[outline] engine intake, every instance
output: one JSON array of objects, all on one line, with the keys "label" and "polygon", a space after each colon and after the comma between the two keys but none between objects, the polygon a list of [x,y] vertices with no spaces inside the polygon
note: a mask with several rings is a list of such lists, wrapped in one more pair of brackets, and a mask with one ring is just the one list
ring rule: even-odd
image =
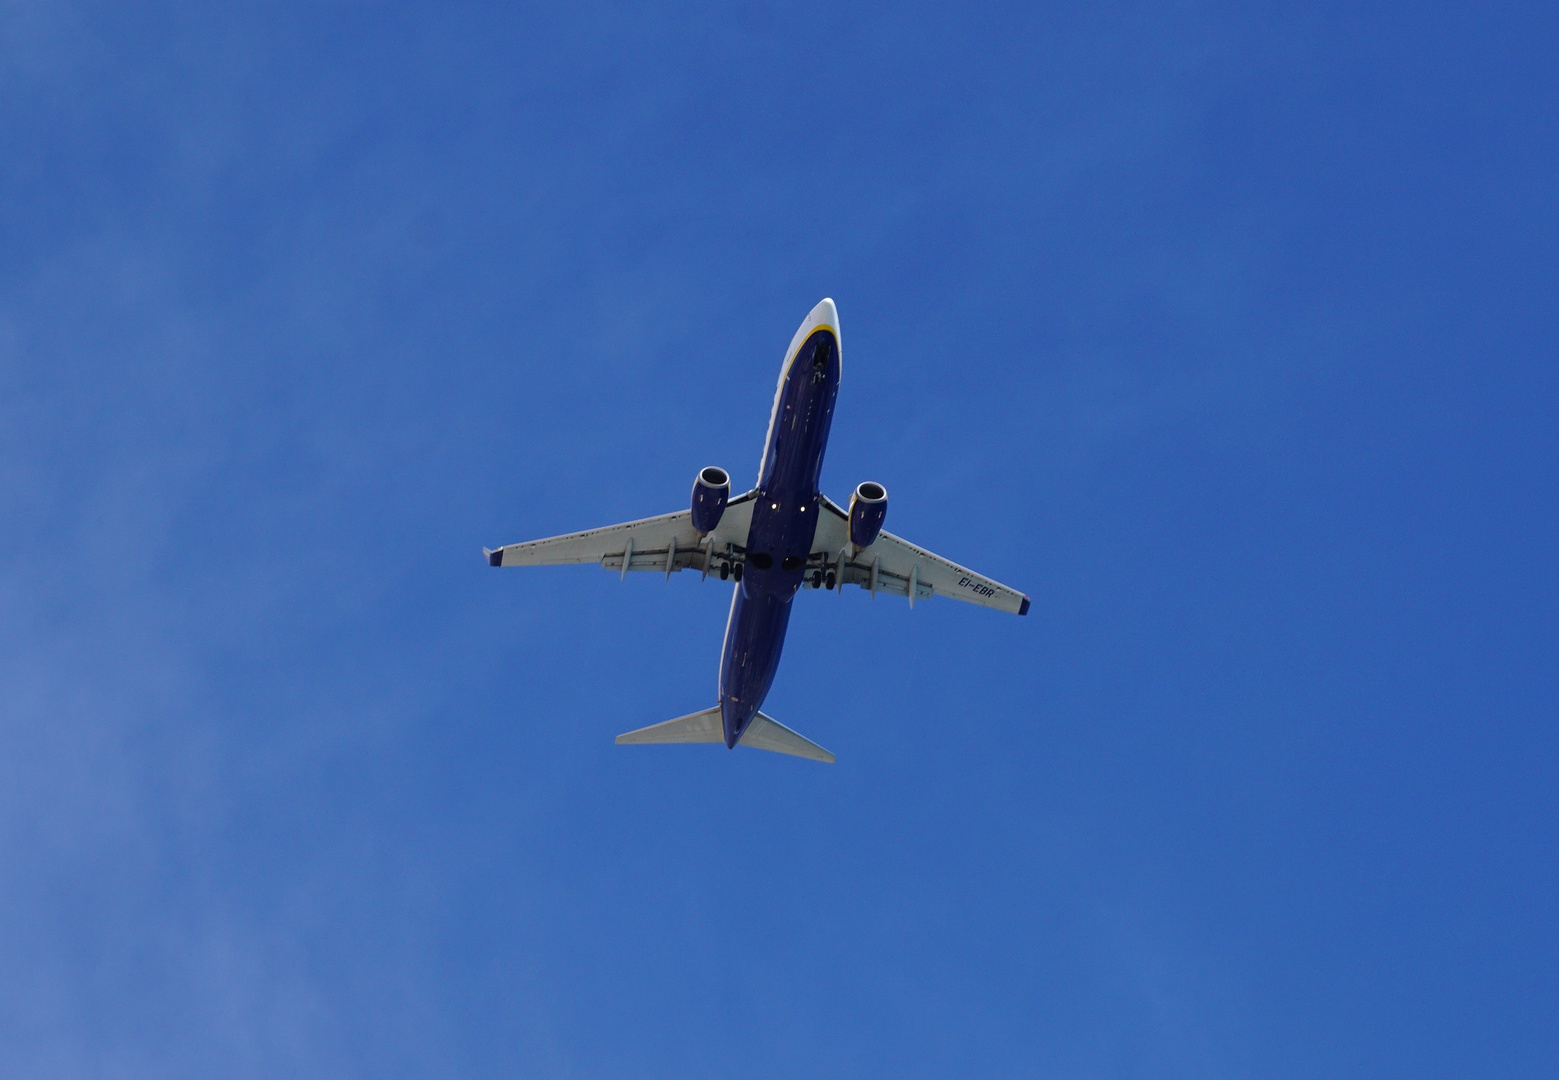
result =
[{"label": "engine intake", "polygon": [[693,527],[701,536],[712,532],[718,525],[729,498],[730,482],[727,472],[719,467],[712,466],[702,469],[696,477],[691,496],[691,515]]},{"label": "engine intake", "polygon": [[887,493],[884,486],[875,482],[866,481],[858,485],[851,497],[849,508],[849,529],[851,542],[857,550],[868,547],[874,542],[884,522],[887,508]]}]

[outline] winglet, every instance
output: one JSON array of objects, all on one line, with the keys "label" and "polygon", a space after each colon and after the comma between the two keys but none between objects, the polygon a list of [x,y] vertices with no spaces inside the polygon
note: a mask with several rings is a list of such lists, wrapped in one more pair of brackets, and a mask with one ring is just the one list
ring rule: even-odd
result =
[{"label": "winglet", "polygon": [[489,566],[494,567],[502,567],[503,548],[495,549],[488,549],[483,547],[483,554],[487,557]]},{"label": "winglet", "polygon": [[1024,617],[1028,612],[1030,607],[1030,598],[1024,595],[1020,607],[1017,614]]}]

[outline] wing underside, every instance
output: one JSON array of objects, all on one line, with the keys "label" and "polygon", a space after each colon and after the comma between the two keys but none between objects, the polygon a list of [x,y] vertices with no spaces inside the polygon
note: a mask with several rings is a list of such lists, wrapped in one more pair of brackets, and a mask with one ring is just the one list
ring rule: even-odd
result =
[{"label": "wing underside", "polygon": [[[734,568],[744,561],[756,490],[732,499],[715,530],[702,539],[692,526],[689,510],[484,551],[491,565],[506,567],[594,563],[625,575],[628,570],[670,573],[688,569],[706,573]],[[848,539],[848,512],[824,496],[807,569],[807,583],[815,588],[831,575],[836,589],[853,584],[871,592],[906,597],[912,603],[938,595],[1020,615],[1028,613],[1029,599],[1024,594],[884,531],[869,547],[856,551]]]},{"label": "wing underside", "polygon": [[702,572],[714,569],[723,560],[741,559],[750,526],[755,492],[749,492],[730,501],[716,529],[702,539],[693,527],[690,510],[493,549],[484,549],[492,566],[507,567],[596,563],[609,570],[623,571],[626,560],[626,570],[675,572],[690,568]]},{"label": "wing underside", "polygon": [[848,539],[848,513],[825,496],[813,545],[813,558],[821,566],[834,569],[838,586],[852,583],[870,591],[909,598],[911,603],[938,595],[1017,614],[1026,614],[1030,603],[1026,595],[883,530],[871,545],[856,552]]}]

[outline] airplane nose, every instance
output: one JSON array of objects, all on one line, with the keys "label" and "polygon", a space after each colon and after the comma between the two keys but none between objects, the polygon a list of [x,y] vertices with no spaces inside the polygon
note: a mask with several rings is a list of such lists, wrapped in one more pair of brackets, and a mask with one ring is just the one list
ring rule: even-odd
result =
[{"label": "airplane nose", "polygon": [[827,325],[834,328],[837,335],[838,329],[838,315],[834,300],[824,297],[809,314],[808,321],[816,325]]}]

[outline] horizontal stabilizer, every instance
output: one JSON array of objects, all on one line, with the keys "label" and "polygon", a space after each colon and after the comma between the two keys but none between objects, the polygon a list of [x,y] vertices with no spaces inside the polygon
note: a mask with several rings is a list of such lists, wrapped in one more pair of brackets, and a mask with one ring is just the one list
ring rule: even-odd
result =
[{"label": "horizontal stabilizer", "polygon": [[724,743],[721,708],[717,706],[712,708],[656,724],[617,736],[615,741],[617,745],[672,743]]},{"label": "horizontal stabilizer", "polygon": [[829,751],[759,711],[753,719],[737,744],[828,763],[835,762],[835,755]]},{"label": "horizontal stabilizer", "polygon": [[[721,709],[717,706],[616,736],[617,745],[692,743],[724,743]],[[759,711],[749,725],[737,745],[830,763],[835,762],[835,755]]]}]

